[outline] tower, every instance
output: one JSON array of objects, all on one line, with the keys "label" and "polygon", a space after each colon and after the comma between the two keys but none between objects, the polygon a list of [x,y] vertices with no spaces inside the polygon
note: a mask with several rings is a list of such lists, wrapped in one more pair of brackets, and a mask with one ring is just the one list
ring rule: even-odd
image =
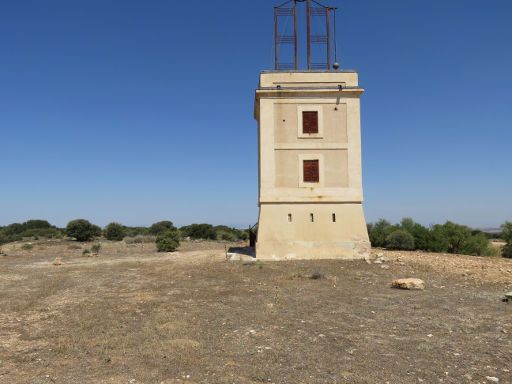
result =
[{"label": "tower", "polygon": [[[261,72],[255,98],[254,116],[258,123],[259,151],[259,215],[256,248],[256,257],[260,259],[298,259],[337,258],[352,259],[366,257],[370,247],[363,209],[360,118],[360,100],[363,90],[358,83],[358,75],[355,71],[339,70],[336,62],[330,70],[331,54],[330,18],[336,9],[323,6],[313,0],[314,6],[306,0],[307,34],[307,70],[298,70],[297,45],[297,4],[305,1],[293,1],[293,8],[283,9],[287,3],[275,9],[275,70]],[[279,47],[283,42],[295,44],[293,66],[280,64]],[[327,60],[323,67],[311,61],[311,43],[314,41],[324,44]],[[278,35],[279,17],[294,17],[294,36]],[[313,35],[310,26],[310,18],[315,15],[324,17],[326,35]]]}]

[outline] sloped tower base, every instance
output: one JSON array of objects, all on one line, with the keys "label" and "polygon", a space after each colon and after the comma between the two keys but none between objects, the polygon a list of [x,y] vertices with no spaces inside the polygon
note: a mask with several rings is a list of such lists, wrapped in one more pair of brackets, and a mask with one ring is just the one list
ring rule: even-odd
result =
[{"label": "sloped tower base", "polygon": [[321,259],[344,259],[348,260],[363,259],[369,255],[370,247],[362,204],[356,203],[345,203],[295,204],[262,204],[260,208],[256,254],[257,259],[266,260]]}]

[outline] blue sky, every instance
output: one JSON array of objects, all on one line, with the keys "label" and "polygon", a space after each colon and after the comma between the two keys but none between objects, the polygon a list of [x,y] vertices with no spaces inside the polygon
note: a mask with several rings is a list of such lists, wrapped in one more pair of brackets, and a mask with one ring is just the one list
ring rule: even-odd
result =
[{"label": "blue sky", "polygon": [[[102,226],[113,220],[129,225],[145,225],[167,218],[179,225],[200,221],[245,227],[257,221],[257,128],[252,116],[254,91],[260,70],[273,68],[273,1],[82,1],[20,1],[0,2],[0,225],[40,217],[62,226],[69,220],[83,216]],[[394,221],[408,215],[425,224],[452,220],[474,226],[496,226],[512,218],[512,22],[512,3],[508,0],[393,1],[330,0],[329,4],[338,6],[338,42],[342,68],[359,70],[361,85],[367,90],[362,99],[363,159],[365,209],[368,222],[384,217]]]}]

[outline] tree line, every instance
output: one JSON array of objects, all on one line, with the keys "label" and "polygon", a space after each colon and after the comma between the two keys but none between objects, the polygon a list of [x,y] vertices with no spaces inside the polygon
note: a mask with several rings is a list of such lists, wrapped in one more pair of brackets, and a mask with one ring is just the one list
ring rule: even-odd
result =
[{"label": "tree line", "polygon": [[215,226],[206,223],[189,225],[178,228],[170,221],[159,221],[148,227],[134,227],[126,226],[113,221],[103,228],[84,219],[77,219],[69,222],[65,228],[59,228],[44,220],[29,220],[23,223],[14,223],[0,228],[0,245],[25,239],[56,238],[68,237],[80,242],[90,241],[101,236],[112,241],[121,241],[126,238],[140,238],[141,243],[144,237],[154,237],[159,250],[166,251],[174,251],[179,245],[180,240],[187,238],[196,239],[235,241],[243,241],[248,239],[248,231],[221,225]]},{"label": "tree line", "polygon": [[392,224],[382,218],[375,223],[368,224],[368,232],[372,246],[398,250],[419,250],[433,252],[474,255],[479,256],[499,256],[500,250],[490,243],[489,239],[494,237],[503,239],[507,244],[501,249],[501,255],[512,259],[512,222],[507,222],[502,225],[500,234],[491,234],[478,230],[474,230],[469,227],[448,221],[443,224],[438,224],[428,227],[422,225],[409,218],[405,218],[398,224]]}]

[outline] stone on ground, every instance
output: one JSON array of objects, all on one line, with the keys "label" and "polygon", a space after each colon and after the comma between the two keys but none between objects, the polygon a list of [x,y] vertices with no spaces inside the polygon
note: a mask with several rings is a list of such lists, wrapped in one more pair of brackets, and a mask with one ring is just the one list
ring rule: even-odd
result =
[{"label": "stone on ground", "polygon": [[416,278],[405,278],[401,279],[397,279],[393,280],[392,285],[393,288],[405,289],[410,290],[423,290],[425,289],[425,285],[423,280]]}]

